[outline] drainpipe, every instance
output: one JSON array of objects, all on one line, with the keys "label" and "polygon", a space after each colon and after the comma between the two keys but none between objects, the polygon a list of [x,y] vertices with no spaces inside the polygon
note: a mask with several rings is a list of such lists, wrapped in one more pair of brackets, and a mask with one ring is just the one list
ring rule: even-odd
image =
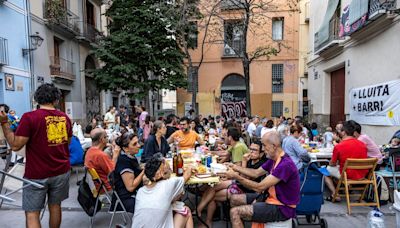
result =
[{"label": "drainpipe", "polygon": [[[31,110],[35,109],[34,108],[33,94],[34,94],[36,87],[35,89],[35,84],[34,65],[34,56],[32,51],[29,51],[28,54],[29,73],[30,77],[30,102]],[[29,50],[32,49],[30,39],[31,34],[32,36],[31,18],[30,9],[30,4],[29,0],[25,0],[26,17],[27,41]]]}]

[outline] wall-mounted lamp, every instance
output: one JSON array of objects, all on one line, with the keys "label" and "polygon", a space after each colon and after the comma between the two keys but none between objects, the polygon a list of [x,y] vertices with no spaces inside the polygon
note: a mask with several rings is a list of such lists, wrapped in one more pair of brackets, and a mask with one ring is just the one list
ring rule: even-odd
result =
[{"label": "wall-mounted lamp", "polygon": [[39,34],[37,31],[36,34],[30,36],[31,47],[33,48],[27,49],[22,49],[23,55],[24,56],[28,54],[30,52],[35,50],[39,47],[40,47],[44,40]]}]

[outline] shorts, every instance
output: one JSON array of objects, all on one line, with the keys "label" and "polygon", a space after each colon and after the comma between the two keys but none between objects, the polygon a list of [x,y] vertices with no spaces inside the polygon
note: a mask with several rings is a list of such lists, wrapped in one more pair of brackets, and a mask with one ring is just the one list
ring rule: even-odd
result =
[{"label": "shorts", "polygon": [[[67,173],[56,176],[43,179],[27,179],[34,182],[35,182],[44,186],[44,188],[38,188],[32,185],[28,186],[23,189],[22,200],[22,206],[23,210],[28,212],[39,211],[43,209],[46,201],[46,195],[48,198],[47,202],[49,205],[54,204],[61,204],[61,202],[69,197],[69,184],[70,172],[68,171]],[[23,186],[27,185],[25,182]]]},{"label": "shorts", "polygon": [[258,195],[258,193],[246,193],[246,198],[247,204],[252,204],[253,208],[253,211],[252,222],[262,223],[275,222],[284,221],[288,220],[280,211],[277,205],[268,204],[264,202],[257,202],[253,203],[253,202],[256,198]]},{"label": "shorts", "polygon": [[327,169],[330,174],[330,176],[336,178],[336,179],[340,179],[341,173],[340,175],[339,166],[327,166]]}]

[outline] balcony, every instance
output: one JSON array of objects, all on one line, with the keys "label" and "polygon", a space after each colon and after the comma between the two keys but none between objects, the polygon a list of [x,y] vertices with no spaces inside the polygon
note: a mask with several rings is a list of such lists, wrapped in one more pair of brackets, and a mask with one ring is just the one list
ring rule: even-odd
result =
[{"label": "balcony", "polygon": [[46,0],[45,4],[44,17],[47,21],[46,23],[49,27],[55,31],[64,35],[70,38],[74,37],[76,35],[80,34],[80,29],[78,23],[79,17],[66,8],[61,1],[53,0]]},{"label": "balcony", "polygon": [[[341,46],[341,44],[344,40],[345,39],[339,37],[340,18],[335,16],[330,20],[329,25],[329,37],[326,41],[319,44],[319,45],[315,46],[315,54],[320,56],[324,58],[328,58],[332,57],[337,54],[342,50],[343,50],[343,46]],[[315,44],[318,44],[319,35],[318,31],[314,36],[315,40]]]},{"label": "balcony", "polygon": [[53,80],[64,84],[70,84],[76,79],[75,70],[75,63],[72,62],[62,58],[54,56],[50,56],[51,65],[50,66],[50,74]]},{"label": "balcony", "polygon": [[220,4],[221,4],[220,6],[221,10],[235,10],[244,9],[245,7],[245,1],[243,0],[222,0]]},{"label": "balcony", "polygon": [[[355,30],[350,34],[351,38],[358,41],[362,41],[367,39],[389,27],[395,17],[396,16],[388,12],[391,10],[396,10],[397,6],[397,0],[369,0],[368,17],[364,24],[362,26],[358,26],[356,30]],[[352,25],[352,27],[357,27],[355,26]]]},{"label": "balcony", "polygon": [[0,37],[0,66],[4,65],[8,65],[8,43],[7,39],[3,38]]},{"label": "balcony", "polygon": [[100,38],[104,36],[103,35],[95,26],[85,22],[81,21],[79,23],[80,26],[79,26],[82,30],[82,31],[76,38],[81,41],[86,41],[90,43],[97,43]]}]

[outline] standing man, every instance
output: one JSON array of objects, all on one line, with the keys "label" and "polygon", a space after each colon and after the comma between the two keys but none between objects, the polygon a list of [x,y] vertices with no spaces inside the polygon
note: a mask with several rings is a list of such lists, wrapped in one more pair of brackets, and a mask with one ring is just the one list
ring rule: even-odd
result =
[{"label": "standing man", "polygon": [[255,137],[255,134],[257,127],[259,123],[259,117],[255,116],[252,120],[252,122],[248,125],[247,130],[248,133],[251,139],[254,135]]},{"label": "standing man", "polygon": [[121,126],[127,127],[129,122],[129,116],[127,115],[126,108],[124,105],[120,105],[119,107],[119,111],[117,115],[118,115],[119,121],[118,121]]},{"label": "standing man", "polygon": [[44,208],[46,197],[48,195],[48,206],[50,214],[49,223],[49,228],[56,228],[60,227],[61,221],[61,202],[68,198],[69,190],[69,185],[70,167],[68,146],[72,135],[71,121],[65,113],[55,109],[55,105],[59,102],[61,95],[61,91],[52,84],[47,83],[40,86],[36,91],[34,95],[35,101],[39,104],[40,108],[35,111],[25,113],[22,117],[19,126],[14,134],[11,130],[8,122],[6,113],[2,109],[0,115],[0,122],[6,138],[13,151],[17,151],[26,145],[26,161],[24,178],[31,180],[44,186],[44,188],[38,188],[33,186],[29,186],[23,189],[22,200],[22,208],[24,209],[26,217],[26,227],[31,228],[41,227],[40,220],[40,211]]},{"label": "standing man", "polygon": [[112,106],[111,106],[109,110],[105,115],[104,120],[105,125],[106,123],[106,128],[109,129],[114,129],[114,126],[116,122],[116,108]]}]

